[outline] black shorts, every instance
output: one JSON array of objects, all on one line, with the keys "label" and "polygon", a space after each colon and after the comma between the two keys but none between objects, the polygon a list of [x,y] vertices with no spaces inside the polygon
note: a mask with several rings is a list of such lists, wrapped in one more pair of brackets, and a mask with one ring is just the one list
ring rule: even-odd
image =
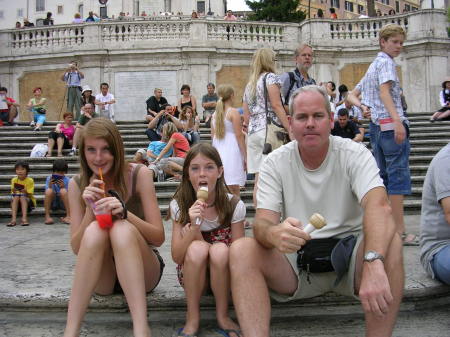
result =
[{"label": "black shorts", "polygon": [[[153,248],[152,250],[156,255],[159,261],[160,265],[160,273],[158,281],[152,289],[148,291],[148,293],[152,292],[158,285],[162,277],[163,271],[165,267],[165,263],[158,250]],[[116,282],[114,286],[113,293],[118,294],[123,293],[123,289],[121,287],[120,283],[118,279],[116,279]]]}]

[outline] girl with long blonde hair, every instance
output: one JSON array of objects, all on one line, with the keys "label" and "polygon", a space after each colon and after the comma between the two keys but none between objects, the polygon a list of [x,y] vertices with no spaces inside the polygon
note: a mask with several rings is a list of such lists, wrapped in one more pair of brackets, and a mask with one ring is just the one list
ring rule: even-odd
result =
[{"label": "girl with long blonde hair", "polygon": [[233,108],[234,88],[230,85],[222,85],[218,87],[218,93],[219,99],[216,106],[216,110],[212,118],[211,135],[212,133],[212,144],[218,151],[223,161],[225,181],[228,187],[233,194],[239,197],[240,193],[240,186],[244,186],[246,178],[245,165],[246,167],[246,148],[244,135],[242,131],[242,122],[241,117],[237,109]]},{"label": "girl with long blonde hair", "polygon": [[[280,94],[281,80],[279,76],[275,74],[276,68],[276,54],[271,48],[260,48],[253,54],[251,73],[245,90],[243,106],[244,114],[244,125],[248,126],[247,151],[247,172],[255,174],[255,187],[253,193],[253,201],[256,208],[256,189],[259,169],[265,156],[263,150],[266,137],[267,119],[269,117],[274,124],[284,128],[287,132],[289,130],[288,119],[282,103]],[[264,78],[266,85],[266,90],[264,87]],[[267,114],[266,111],[266,98],[267,100]],[[267,91],[267,98],[265,93]]]}]

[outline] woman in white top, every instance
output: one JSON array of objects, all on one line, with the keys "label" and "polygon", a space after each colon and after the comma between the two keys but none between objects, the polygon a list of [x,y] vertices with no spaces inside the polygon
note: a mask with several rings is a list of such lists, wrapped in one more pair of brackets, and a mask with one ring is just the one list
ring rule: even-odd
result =
[{"label": "woman in white top", "polygon": [[237,109],[232,107],[234,96],[234,88],[229,85],[223,85],[218,88],[219,99],[217,103],[216,110],[213,116],[211,130],[212,140],[212,144],[218,151],[221,157],[224,167],[225,181],[230,191],[236,196],[240,197],[240,186],[245,185],[246,175],[245,171],[246,167],[246,148],[244,135],[242,131],[242,124],[241,117]]},{"label": "woman in white top", "polygon": [[256,190],[259,169],[265,156],[263,153],[267,125],[266,120],[264,78],[267,73],[266,84],[268,96],[267,99],[268,117],[275,123],[282,126],[287,132],[289,129],[287,116],[282,104],[280,93],[281,80],[279,76],[275,74],[276,67],[275,63],[276,59],[276,53],[271,49],[267,48],[257,49],[253,56],[251,74],[245,90],[243,106],[244,112],[244,125],[248,126],[247,153],[247,172],[255,174],[255,186],[253,194],[253,202],[256,207]]}]

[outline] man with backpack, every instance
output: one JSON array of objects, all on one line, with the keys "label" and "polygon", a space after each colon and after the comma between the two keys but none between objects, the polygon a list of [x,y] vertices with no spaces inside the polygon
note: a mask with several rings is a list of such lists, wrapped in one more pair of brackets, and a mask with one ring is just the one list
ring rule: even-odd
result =
[{"label": "man with backpack", "polygon": [[313,52],[312,47],[306,44],[301,44],[295,51],[295,57],[296,67],[294,71],[283,73],[281,77],[282,84],[281,91],[283,102],[286,112],[288,112],[289,99],[291,95],[295,90],[304,86],[309,85],[316,84],[315,80],[309,76],[308,71],[311,68],[313,60]]}]

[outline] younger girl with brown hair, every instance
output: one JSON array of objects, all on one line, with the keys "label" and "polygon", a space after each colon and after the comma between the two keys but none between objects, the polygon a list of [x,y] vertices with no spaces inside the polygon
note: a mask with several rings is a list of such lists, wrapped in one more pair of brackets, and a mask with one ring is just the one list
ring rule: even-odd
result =
[{"label": "younger girl with brown hair", "polygon": [[[187,309],[186,322],[183,328],[179,329],[178,336],[185,337],[196,336],[200,325],[200,297],[210,288],[214,294],[216,305],[216,315],[219,327],[218,332],[225,336],[235,337],[240,336],[238,325],[228,316],[228,304],[230,296],[229,247],[232,242],[244,236],[244,223],[246,211],[244,203],[235,196],[228,192],[223,176],[223,167],[220,156],[215,148],[208,144],[200,143],[193,147],[188,153],[184,163],[182,180],[170,204],[169,214],[173,223],[172,244],[171,251],[174,262],[178,264],[177,268],[179,281],[184,288],[187,300]],[[208,187],[208,196],[206,201],[198,200],[196,194],[200,187]]]}]

